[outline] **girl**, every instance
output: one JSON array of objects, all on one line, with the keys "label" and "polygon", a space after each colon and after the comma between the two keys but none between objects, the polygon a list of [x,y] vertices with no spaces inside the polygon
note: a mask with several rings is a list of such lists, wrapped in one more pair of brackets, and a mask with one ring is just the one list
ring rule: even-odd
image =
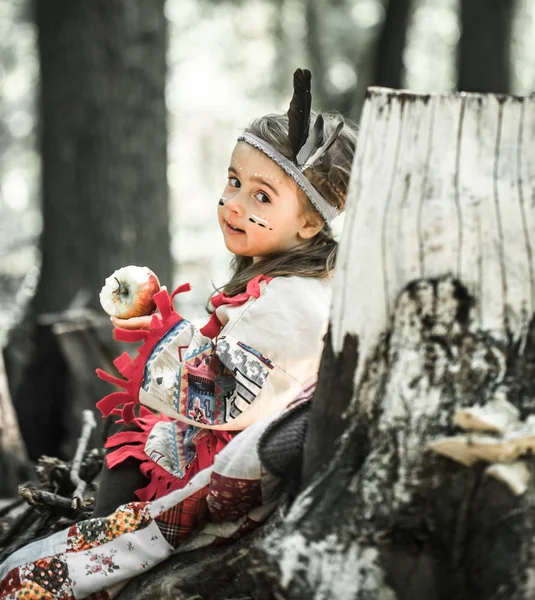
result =
[{"label": "girl", "polygon": [[114,322],[117,339],[143,342],[134,361],[125,353],[114,362],[125,380],[99,374],[125,391],[112,393],[97,404],[104,414],[120,414],[127,426],[108,440],[109,453],[93,518],[21,549],[0,566],[0,596],[15,599],[21,590],[31,591],[37,597],[64,598],[109,598],[131,578],[174,553],[237,538],[267,517],[277,504],[281,482],[262,468],[257,451],[259,437],[286,407],[309,399],[314,389],[330,303],[330,285],[337,245],[332,236],[330,222],[343,210],[355,143],[355,131],[336,115],[311,115],[310,72],[299,70],[294,75],[294,93],[287,116],[268,115],[253,122],[238,139],[230,160],[227,184],[218,204],[219,222],[227,248],[234,254],[233,275],[221,293],[211,298],[212,314],[207,325],[199,330],[174,311],[172,297],[163,289],[155,297],[160,314]]}]

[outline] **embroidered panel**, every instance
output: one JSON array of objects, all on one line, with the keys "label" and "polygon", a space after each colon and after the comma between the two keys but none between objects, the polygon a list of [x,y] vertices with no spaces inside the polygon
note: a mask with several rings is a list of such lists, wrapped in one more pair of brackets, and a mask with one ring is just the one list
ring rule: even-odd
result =
[{"label": "embroidered panel", "polygon": [[196,454],[195,441],[195,435],[199,430],[194,427],[189,427],[184,431],[179,423],[175,422],[159,422],[154,426],[149,435],[144,450],[146,455],[157,464],[173,475],[179,478],[183,477]]},{"label": "embroidered panel", "polygon": [[225,423],[238,416],[254,401],[265,382],[270,372],[274,367],[269,360],[253,349],[240,342],[233,344],[225,338],[220,338],[216,347],[217,354],[222,363],[234,374],[236,385],[235,392],[227,403]]},{"label": "embroidered panel", "polygon": [[223,373],[223,367],[213,352],[213,345],[209,343],[188,352],[183,358],[167,392],[169,398],[168,402],[181,414],[195,421],[210,424],[219,424],[223,422],[225,411],[226,394],[216,385]]},{"label": "embroidered panel", "polygon": [[152,383],[151,370],[156,360],[159,359],[166,349],[171,345],[176,342],[179,335],[188,330],[192,333],[193,328],[192,324],[184,319],[182,319],[165,334],[158,342],[153,349],[145,365],[144,374],[142,385],[143,390],[148,391],[151,383]]}]

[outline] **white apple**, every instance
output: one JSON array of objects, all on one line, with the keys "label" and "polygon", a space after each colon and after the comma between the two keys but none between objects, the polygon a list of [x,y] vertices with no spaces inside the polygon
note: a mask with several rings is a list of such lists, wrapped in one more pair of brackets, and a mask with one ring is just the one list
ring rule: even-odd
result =
[{"label": "white apple", "polygon": [[99,296],[102,307],[109,315],[124,319],[152,314],[156,307],[153,297],[160,288],[159,280],[153,271],[147,267],[142,267],[131,265],[120,268],[107,278]]}]

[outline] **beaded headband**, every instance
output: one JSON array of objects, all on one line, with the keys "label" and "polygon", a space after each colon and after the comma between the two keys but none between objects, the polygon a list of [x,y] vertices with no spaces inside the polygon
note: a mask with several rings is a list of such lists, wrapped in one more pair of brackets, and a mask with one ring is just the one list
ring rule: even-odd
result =
[{"label": "beaded headband", "polygon": [[297,184],[303,191],[327,224],[342,213],[339,209],[331,205],[317,190],[304,175],[304,171],[314,165],[334,143],[344,125],[344,119],[340,118],[333,132],[324,143],[324,120],[322,114],[318,115],[311,132],[310,127],[311,95],[310,88],[311,76],[310,71],[298,69],[294,74],[294,92],[288,112],[289,126],[289,139],[293,154],[293,160],[288,159],[270,144],[252,133],[245,132],[238,137],[238,141],[244,141],[261,151],[282,168]]}]

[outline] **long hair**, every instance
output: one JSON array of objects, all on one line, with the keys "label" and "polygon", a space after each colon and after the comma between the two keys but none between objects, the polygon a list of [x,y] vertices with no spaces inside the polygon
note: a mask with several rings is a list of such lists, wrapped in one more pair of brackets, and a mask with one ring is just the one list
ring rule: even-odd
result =
[{"label": "long hair", "polygon": [[[221,288],[227,295],[235,295],[245,291],[248,281],[261,274],[272,277],[294,275],[305,277],[324,278],[330,276],[333,270],[337,252],[337,244],[328,225],[324,223],[322,229],[305,245],[286,251],[265,256],[253,263],[253,258],[235,255],[231,264],[231,279]],[[344,210],[350,173],[356,142],[356,126],[347,120],[336,141],[313,168],[308,168],[304,173],[307,178],[327,201],[341,210]],[[287,158],[291,159],[292,151],[288,137],[288,116],[269,114],[252,122],[245,131],[256,135],[271,145]],[[297,194],[306,215],[313,219],[323,220],[301,189],[297,187]],[[338,118],[334,113],[323,114],[325,122],[324,129],[326,139],[330,135]],[[317,115],[311,114],[311,128]]]}]

